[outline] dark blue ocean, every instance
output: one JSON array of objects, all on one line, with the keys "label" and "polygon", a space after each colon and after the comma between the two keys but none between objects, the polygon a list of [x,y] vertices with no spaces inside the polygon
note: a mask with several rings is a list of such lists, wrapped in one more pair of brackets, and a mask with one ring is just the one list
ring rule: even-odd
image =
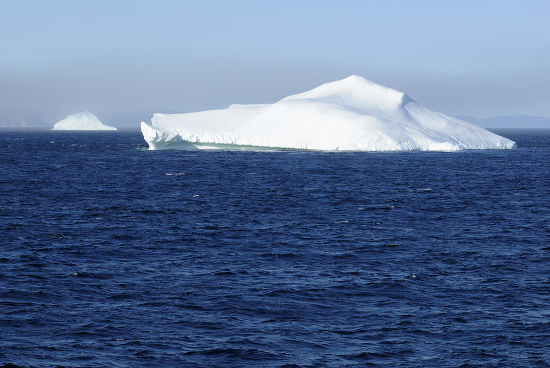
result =
[{"label": "dark blue ocean", "polygon": [[518,143],[518,150],[445,153],[360,153],[213,151],[149,151],[139,132],[105,132],[101,133],[0,131],[0,367],[546,367],[550,366],[550,131],[508,131],[498,132]]}]

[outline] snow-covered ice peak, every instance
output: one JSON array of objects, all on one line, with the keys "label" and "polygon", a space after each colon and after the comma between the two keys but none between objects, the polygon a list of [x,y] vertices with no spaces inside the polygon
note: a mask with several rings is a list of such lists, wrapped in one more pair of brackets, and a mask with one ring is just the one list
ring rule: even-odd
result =
[{"label": "snow-covered ice peak", "polygon": [[281,101],[286,101],[310,99],[328,103],[333,103],[362,110],[377,109],[397,109],[412,101],[405,93],[389,88],[368,80],[358,75],[353,75],[343,79],[323,84],[311,90],[283,98]]},{"label": "snow-covered ice peak", "polygon": [[117,130],[117,128],[106,125],[100,122],[100,120],[94,115],[87,111],[74,114],[68,116],[64,119],[56,123],[52,129],[53,130]]},{"label": "snow-covered ice peak", "polygon": [[324,84],[305,92],[286,97],[273,104],[253,105],[232,105],[226,109],[178,114],[154,114],[150,125],[143,122],[141,126],[144,138],[152,149],[211,149],[215,148],[232,149],[284,148],[297,149],[371,151],[453,151],[467,149],[504,149],[516,147],[514,142],[467,122],[432,111],[419,104],[403,93],[354,75],[344,79]]}]

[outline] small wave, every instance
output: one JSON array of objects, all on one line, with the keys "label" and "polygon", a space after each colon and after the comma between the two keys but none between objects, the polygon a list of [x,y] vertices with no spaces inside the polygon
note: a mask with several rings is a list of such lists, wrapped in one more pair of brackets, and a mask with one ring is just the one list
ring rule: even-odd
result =
[{"label": "small wave", "polygon": [[262,257],[271,258],[290,259],[298,257],[300,255],[292,252],[269,252],[267,253],[262,253],[260,256]]},{"label": "small wave", "polygon": [[141,209],[137,210],[138,213],[147,214],[161,214],[166,213],[164,212],[166,211],[152,208],[143,208],[145,209]]},{"label": "small wave", "polygon": [[139,239],[139,237],[134,234],[116,234],[111,237],[117,240],[132,240]]},{"label": "small wave", "polygon": [[213,355],[222,355],[232,357],[238,357],[255,358],[262,357],[266,358],[271,357],[276,357],[276,354],[271,353],[263,350],[255,349],[242,349],[226,347],[224,348],[216,348],[208,349],[200,351],[190,351],[184,354],[187,355],[193,355],[197,354],[210,356]]},{"label": "small wave", "polygon": [[352,328],[350,329],[339,329],[331,331],[333,332],[340,335],[354,335],[364,333],[369,331],[363,328]]},{"label": "small wave", "polygon": [[232,276],[236,275],[236,273],[230,270],[222,270],[214,273],[214,276]]},{"label": "small wave", "polygon": [[357,210],[360,211],[369,211],[384,210],[388,210],[396,208],[394,204],[380,204],[378,205],[374,205],[358,207]]},{"label": "small wave", "polygon": [[70,276],[82,278],[100,279],[102,280],[108,279],[112,278],[108,275],[99,273],[81,272],[74,272],[70,274]]},{"label": "small wave", "polygon": [[164,174],[167,176],[181,176],[186,174],[183,172],[177,172],[171,173],[173,172],[169,172]]},{"label": "small wave", "polygon": [[123,300],[129,300],[134,298],[135,296],[134,294],[128,293],[118,293],[116,294],[115,294],[108,296],[109,299],[118,301]]},{"label": "small wave", "polygon": [[361,352],[361,353],[345,355],[341,355],[339,356],[346,359],[355,360],[360,359],[358,360],[368,359],[379,358],[383,358],[391,356],[389,353],[368,352],[367,352]]}]

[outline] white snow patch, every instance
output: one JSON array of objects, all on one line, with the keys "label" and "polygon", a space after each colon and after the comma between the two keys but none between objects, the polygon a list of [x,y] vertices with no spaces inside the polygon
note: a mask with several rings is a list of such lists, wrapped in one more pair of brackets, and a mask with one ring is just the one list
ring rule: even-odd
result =
[{"label": "white snow patch", "polygon": [[455,151],[469,149],[508,149],[516,147],[514,142],[470,123],[432,111],[414,101],[404,93],[380,85],[358,76],[351,76],[342,80],[324,84],[307,92],[289,96],[273,104],[257,105],[232,105],[226,109],[178,114],[154,114],[150,124],[141,122],[141,131],[151,150],[160,149],[247,149],[273,148],[306,149],[336,151]]}]

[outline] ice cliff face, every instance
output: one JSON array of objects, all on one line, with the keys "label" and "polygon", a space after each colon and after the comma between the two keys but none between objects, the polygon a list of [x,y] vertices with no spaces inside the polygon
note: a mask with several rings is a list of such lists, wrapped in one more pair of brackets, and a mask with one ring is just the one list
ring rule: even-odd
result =
[{"label": "ice cliff face", "polygon": [[382,86],[358,76],[351,76],[345,79],[325,84],[306,92],[289,96],[273,104],[261,105],[232,105],[226,109],[180,114],[154,114],[150,126],[142,121],[141,130],[151,149],[239,148],[234,146],[326,150],[377,151],[452,151],[468,149],[506,149],[516,147],[514,142],[467,122],[432,111],[417,103],[404,93]]},{"label": "ice cliff face", "polygon": [[101,123],[98,118],[94,115],[88,112],[81,112],[71,115],[67,116],[66,118],[56,123],[52,129],[53,130],[116,130],[118,129]]}]

